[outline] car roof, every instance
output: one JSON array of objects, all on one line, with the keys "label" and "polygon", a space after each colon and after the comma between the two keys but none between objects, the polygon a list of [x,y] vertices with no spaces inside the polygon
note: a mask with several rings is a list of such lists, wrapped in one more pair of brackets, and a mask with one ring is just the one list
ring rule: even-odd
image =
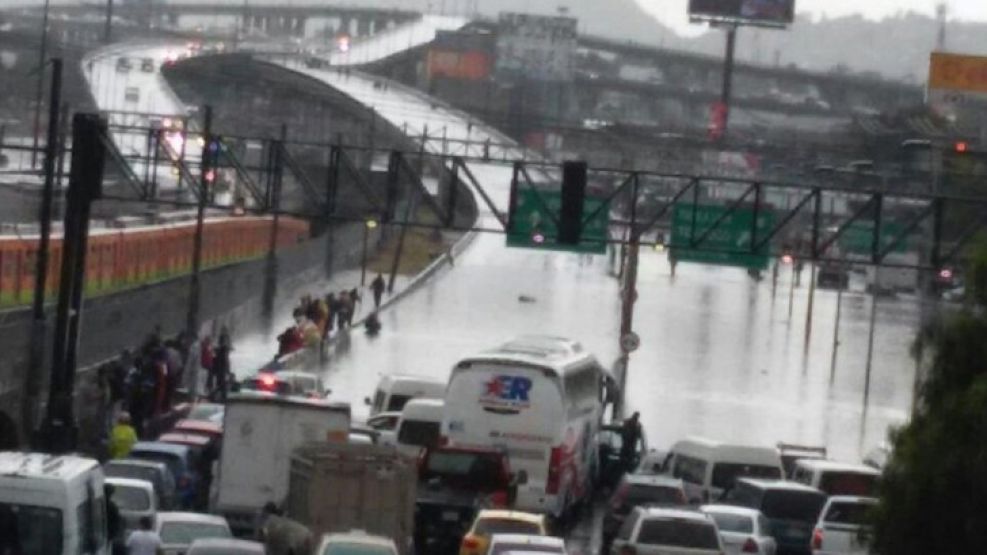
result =
[{"label": "car roof", "polygon": [[737,478],[737,483],[744,482],[760,489],[771,490],[782,490],[793,491],[810,492],[825,495],[823,492],[815,488],[793,481],[764,479],[746,478]]},{"label": "car roof", "polygon": [[220,516],[201,513],[171,511],[173,512],[158,512],[156,516],[157,523],[178,522],[189,522],[222,525],[228,525],[226,519]]},{"label": "car roof", "polygon": [[706,514],[695,510],[685,509],[678,509],[650,506],[640,507],[636,509],[641,511],[646,518],[663,518],[687,520],[699,522],[709,522],[710,520]]},{"label": "car roof", "polygon": [[681,479],[665,475],[643,474],[636,474],[631,474],[625,475],[625,481],[631,485],[643,485],[681,489],[684,485]]},{"label": "car roof", "polygon": [[489,543],[511,543],[533,545],[540,546],[565,547],[565,543],[562,538],[551,536],[541,536],[525,534],[493,534]]},{"label": "car roof", "polygon": [[145,490],[153,490],[153,484],[145,480],[129,478],[111,477],[106,477],[103,483],[119,487],[124,487],[135,488]]},{"label": "car roof", "polygon": [[35,453],[9,452],[0,452],[0,476],[32,477],[59,480],[69,480],[100,466],[98,462],[92,459],[74,455],[61,455],[57,456]]},{"label": "car roof", "polygon": [[297,370],[282,370],[271,374],[283,378],[293,378],[298,377],[316,380],[320,379],[318,376],[310,372]]},{"label": "car roof", "polygon": [[161,435],[158,440],[162,442],[188,446],[201,447],[207,446],[213,439],[205,435],[182,431],[172,431]]},{"label": "car roof", "polygon": [[161,461],[155,461],[144,459],[128,458],[109,460],[103,466],[110,465],[139,466],[140,467],[151,468],[158,471],[168,472],[167,464]]},{"label": "car roof", "polygon": [[844,503],[865,504],[872,505],[877,503],[879,500],[873,497],[861,496],[851,496],[840,495],[829,497],[827,504],[840,503]]},{"label": "car roof", "polygon": [[718,504],[708,504],[699,507],[700,511],[705,512],[712,512],[742,516],[756,517],[762,513],[759,510],[751,508],[732,505]]},{"label": "car roof", "polygon": [[324,534],[322,538],[322,543],[335,542],[343,543],[347,542],[381,546],[384,547],[397,547],[391,538],[369,534],[361,530],[352,530],[348,532]]},{"label": "car roof", "polygon": [[476,519],[494,518],[501,519],[517,520],[527,522],[540,524],[544,522],[544,516],[540,514],[526,512],[497,509],[484,509],[477,514]]},{"label": "car roof", "polygon": [[193,541],[190,548],[233,549],[241,550],[241,552],[256,553],[263,555],[265,552],[265,548],[264,544],[258,542],[233,538],[201,538]]},{"label": "car roof", "polygon": [[880,472],[870,466],[855,463],[851,463],[822,459],[800,459],[796,461],[796,467],[803,467],[814,470],[842,472],[854,472],[879,476]]},{"label": "car roof", "polygon": [[132,451],[139,451],[158,452],[178,455],[183,457],[187,455],[189,448],[187,445],[181,445],[159,441],[148,441],[146,442],[138,442],[133,446]]}]

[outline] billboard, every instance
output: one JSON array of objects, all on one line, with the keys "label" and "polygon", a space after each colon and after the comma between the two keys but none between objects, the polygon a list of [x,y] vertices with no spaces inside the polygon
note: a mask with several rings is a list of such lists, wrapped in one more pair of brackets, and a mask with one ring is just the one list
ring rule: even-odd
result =
[{"label": "billboard", "polygon": [[971,117],[979,121],[983,119],[982,110],[987,102],[987,57],[981,56],[951,54],[935,52],[931,54],[928,85],[928,105],[935,111],[950,118],[961,118],[969,123]]},{"label": "billboard", "polygon": [[795,0],[689,0],[688,12],[691,20],[717,20],[742,22],[772,26],[782,26],[790,24],[794,21],[794,8]]},{"label": "billboard", "polygon": [[514,13],[501,13],[499,17],[498,34],[496,46],[496,70],[499,76],[524,78],[545,81],[570,81],[573,76],[574,56],[577,44],[577,19],[565,17],[542,16]]}]

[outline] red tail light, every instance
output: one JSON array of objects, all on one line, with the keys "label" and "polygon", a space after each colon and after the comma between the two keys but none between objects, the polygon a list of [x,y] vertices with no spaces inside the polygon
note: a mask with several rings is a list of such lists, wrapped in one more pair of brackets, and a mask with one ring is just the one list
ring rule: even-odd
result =
[{"label": "red tail light", "polygon": [[813,550],[821,550],[823,542],[823,530],[818,527],[814,529],[811,545]]},{"label": "red tail light", "polygon": [[557,494],[560,488],[561,472],[561,466],[562,450],[559,446],[551,449],[548,473],[546,484],[546,494]]},{"label": "red tail light", "polygon": [[759,553],[759,548],[756,542],[753,538],[748,538],[745,542],[742,548],[742,553]]},{"label": "red tail light", "polygon": [[502,491],[498,491],[490,495],[490,502],[493,508],[508,508],[508,496],[506,492]]},{"label": "red tail light", "polygon": [[468,550],[478,550],[480,547],[480,543],[478,539],[472,536],[466,536],[462,542],[462,548]]}]

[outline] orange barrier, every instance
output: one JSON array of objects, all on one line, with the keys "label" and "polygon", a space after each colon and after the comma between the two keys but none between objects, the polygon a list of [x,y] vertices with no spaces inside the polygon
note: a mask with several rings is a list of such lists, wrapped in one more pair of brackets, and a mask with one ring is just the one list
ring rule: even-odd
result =
[{"label": "orange barrier", "polygon": [[[169,225],[117,230],[99,230],[90,234],[87,253],[85,292],[88,297],[188,274],[191,270],[195,229],[195,221]],[[208,219],[204,224],[203,243],[203,269],[266,256],[269,245],[272,220],[269,216]],[[0,307],[30,304],[33,298],[37,237],[0,236]],[[310,238],[310,223],[304,220],[293,218],[280,218],[277,242],[279,247],[293,245]],[[57,292],[61,264],[62,242],[60,237],[52,237],[46,287],[50,300]]]}]

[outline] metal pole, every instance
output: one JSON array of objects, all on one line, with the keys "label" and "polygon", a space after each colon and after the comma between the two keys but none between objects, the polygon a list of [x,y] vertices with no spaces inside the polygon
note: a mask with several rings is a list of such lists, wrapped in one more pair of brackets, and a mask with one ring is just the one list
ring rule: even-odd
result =
[{"label": "metal pole", "polygon": [[287,125],[281,124],[280,139],[272,143],[273,170],[270,182],[269,205],[268,209],[274,214],[269,239],[269,246],[265,272],[265,278],[262,302],[264,320],[269,324],[273,323],[274,302],[277,286],[278,262],[276,253],[279,230],[279,217],[281,198],[281,193],[284,165],[284,151],[287,134]]},{"label": "metal pole", "polygon": [[804,351],[808,351],[811,336],[813,320],[814,294],[816,287],[816,278],[817,268],[815,262],[811,262],[810,279],[808,298],[804,344]]},{"label": "metal pole", "polygon": [[75,359],[82,308],[81,302],[84,284],[86,254],[88,246],[88,224],[91,202],[101,195],[105,148],[103,142],[106,132],[106,123],[95,114],[77,114],[73,121],[73,142],[71,172],[67,201],[58,302],[57,307],[53,354],[50,376],[48,403],[45,418],[35,439],[37,449],[52,453],[63,453],[75,450],[77,434],[73,405],[75,370]]},{"label": "metal pole", "polygon": [[104,31],[104,42],[108,44],[111,40],[112,30],[113,6],[113,0],[107,0],[106,14],[105,18]]},{"label": "metal pole", "polygon": [[869,326],[868,347],[866,362],[864,396],[864,402],[865,408],[869,398],[869,394],[871,382],[872,362],[878,299],[877,294],[877,285],[879,282],[881,267],[876,265],[875,270],[875,287],[872,288],[872,302]]},{"label": "metal pole", "polygon": [[726,49],[722,82],[721,101],[724,110],[722,134],[720,140],[725,142],[729,125],[731,96],[732,96],[732,83],[736,44],[737,28],[737,24],[731,24],[727,26],[726,45]]},{"label": "metal pole", "polygon": [[[204,144],[201,157],[200,178],[200,188],[197,209],[196,228],[193,245],[193,261],[190,282],[189,302],[186,327],[188,333],[198,336],[200,303],[200,277],[202,262],[204,220],[209,191],[209,184],[207,178],[210,168],[211,157],[210,152],[211,141],[212,107],[207,104],[204,108],[203,134]],[[183,130],[187,132],[187,122]]]},{"label": "metal pole", "polygon": [[367,254],[368,246],[368,242],[369,226],[367,222],[364,222],[363,228],[362,241],[361,270],[361,280],[360,278],[361,287],[366,285]]},{"label": "metal pole", "polygon": [[794,291],[796,283],[796,277],[797,273],[795,270],[795,265],[797,262],[793,261],[791,271],[790,292],[789,296],[788,315],[789,321],[791,320],[793,312]]},{"label": "metal pole", "polygon": [[41,386],[41,373],[44,367],[44,347],[46,339],[46,320],[44,307],[45,303],[48,272],[52,211],[59,139],[59,115],[62,78],[62,60],[56,57],[52,62],[52,80],[49,104],[49,115],[44,164],[44,184],[39,216],[40,232],[39,246],[36,258],[34,292],[32,311],[32,327],[28,371],[25,380],[26,398],[22,407],[22,422],[23,428],[27,434],[34,430]]},{"label": "metal pole", "polygon": [[834,328],[832,352],[830,382],[834,382],[836,368],[837,354],[840,343],[839,336],[842,303],[842,299],[844,287],[840,284],[838,291],[837,298],[836,313],[834,323]]},{"label": "metal pole", "polygon": [[42,33],[39,51],[38,73],[38,79],[36,88],[32,143],[31,166],[32,170],[36,167],[39,144],[41,109],[43,98],[45,75],[45,68],[47,61],[47,42],[50,0],[45,0],[43,11]]},{"label": "metal pole", "polygon": [[64,103],[61,108],[61,112],[59,124],[58,154],[56,178],[54,183],[53,196],[52,217],[57,219],[62,217],[63,189],[62,184],[64,180],[66,155],[68,150],[67,146],[68,140],[67,135],[70,109],[68,104]]}]

